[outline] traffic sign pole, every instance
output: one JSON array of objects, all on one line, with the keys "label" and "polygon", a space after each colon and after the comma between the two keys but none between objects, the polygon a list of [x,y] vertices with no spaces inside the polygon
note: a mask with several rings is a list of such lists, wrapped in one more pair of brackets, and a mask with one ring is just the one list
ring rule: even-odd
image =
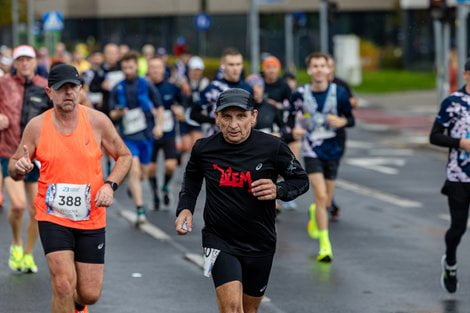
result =
[{"label": "traffic sign pole", "polygon": [[457,42],[458,64],[458,86],[459,88],[465,84],[464,80],[461,74],[462,71],[467,58],[467,46],[468,48],[467,40],[468,36],[467,25],[467,21],[469,10],[469,6],[459,3],[457,10],[458,25],[457,30]]}]

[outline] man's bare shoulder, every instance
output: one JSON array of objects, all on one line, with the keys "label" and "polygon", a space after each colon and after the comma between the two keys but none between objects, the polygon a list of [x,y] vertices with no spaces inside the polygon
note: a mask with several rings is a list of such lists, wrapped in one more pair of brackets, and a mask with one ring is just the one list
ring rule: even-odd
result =
[{"label": "man's bare shoulder", "polygon": [[32,118],[28,123],[25,130],[26,132],[26,129],[30,132],[34,134],[35,136],[39,136],[41,128],[43,123],[44,117],[47,111],[45,112]]},{"label": "man's bare shoulder", "polygon": [[94,128],[95,127],[100,128],[109,127],[110,124],[112,124],[108,116],[101,112],[95,109],[84,106],[81,107],[86,111],[84,112],[86,112],[90,122]]}]

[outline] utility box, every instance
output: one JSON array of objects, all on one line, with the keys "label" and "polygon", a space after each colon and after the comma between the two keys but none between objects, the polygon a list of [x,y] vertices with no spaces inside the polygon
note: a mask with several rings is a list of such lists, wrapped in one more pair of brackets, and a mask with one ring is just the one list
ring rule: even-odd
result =
[{"label": "utility box", "polygon": [[355,35],[337,35],[333,37],[334,43],[334,56],[336,63],[336,76],[344,80],[353,86],[361,85],[362,81],[362,73],[360,51],[360,39]]}]

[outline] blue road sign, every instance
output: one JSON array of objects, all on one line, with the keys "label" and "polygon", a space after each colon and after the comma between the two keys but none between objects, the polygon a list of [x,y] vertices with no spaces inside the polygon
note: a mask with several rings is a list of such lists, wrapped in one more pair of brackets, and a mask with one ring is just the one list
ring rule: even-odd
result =
[{"label": "blue road sign", "polygon": [[49,11],[44,13],[42,17],[43,27],[44,31],[59,31],[63,30],[64,26],[64,19],[63,14],[59,11]]},{"label": "blue road sign", "polygon": [[194,23],[196,27],[199,31],[205,31],[211,27],[211,22],[212,24],[211,18],[210,16],[204,13],[200,13],[194,17]]},{"label": "blue road sign", "polygon": [[470,0],[457,0],[457,3],[469,3],[470,5]]}]

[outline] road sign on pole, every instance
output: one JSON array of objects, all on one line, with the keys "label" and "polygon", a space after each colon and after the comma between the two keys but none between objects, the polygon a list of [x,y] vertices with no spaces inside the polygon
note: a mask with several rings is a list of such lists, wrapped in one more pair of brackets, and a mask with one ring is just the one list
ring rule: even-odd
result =
[{"label": "road sign on pole", "polygon": [[205,13],[199,13],[199,14],[195,16],[194,23],[196,27],[199,31],[205,31],[209,29],[211,27],[212,21],[210,17],[210,16]]},{"label": "road sign on pole", "polygon": [[43,24],[43,28],[45,32],[54,31],[62,31],[64,27],[64,19],[63,14],[59,11],[49,11],[45,13],[44,14],[42,18]]}]

